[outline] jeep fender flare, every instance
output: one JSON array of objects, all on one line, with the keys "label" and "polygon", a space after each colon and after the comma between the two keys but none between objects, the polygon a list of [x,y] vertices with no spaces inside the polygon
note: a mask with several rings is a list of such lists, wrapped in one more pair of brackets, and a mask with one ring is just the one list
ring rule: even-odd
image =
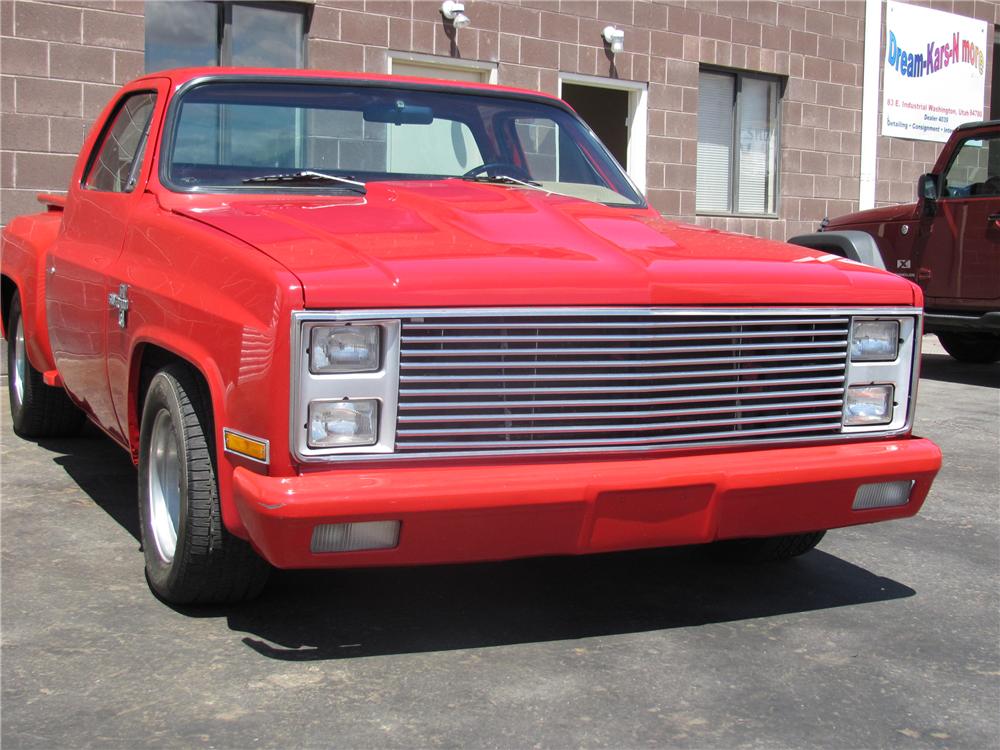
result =
[{"label": "jeep fender flare", "polygon": [[830,253],[881,269],[886,270],[882,256],[873,237],[868,232],[853,230],[822,232],[800,235],[788,239],[788,243]]}]

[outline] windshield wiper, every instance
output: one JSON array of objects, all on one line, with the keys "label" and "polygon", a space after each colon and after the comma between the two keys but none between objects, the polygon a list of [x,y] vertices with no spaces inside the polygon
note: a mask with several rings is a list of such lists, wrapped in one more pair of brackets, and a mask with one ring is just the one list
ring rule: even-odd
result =
[{"label": "windshield wiper", "polygon": [[305,183],[328,181],[335,182],[363,195],[367,193],[365,183],[347,178],[325,173],[308,170],[297,171],[297,172],[266,175],[244,179],[243,184]]},{"label": "windshield wiper", "polygon": [[518,185],[537,188],[541,187],[540,183],[529,181],[525,181],[502,174],[490,175],[484,173],[472,176],[463,176],[461,179],[468,181],[501,184]]},{"label": "windshield wiper", "polygon": [[491,177],[483,175],[462,178],[471,181],[479,181],[488,182],[494,184],[515,185],[540,191],[550,196],[554,195],[592,202],[599,202],[584,198],[567,193],[551,190],[537,182],[520,180],[506,175],[499,174]]}]

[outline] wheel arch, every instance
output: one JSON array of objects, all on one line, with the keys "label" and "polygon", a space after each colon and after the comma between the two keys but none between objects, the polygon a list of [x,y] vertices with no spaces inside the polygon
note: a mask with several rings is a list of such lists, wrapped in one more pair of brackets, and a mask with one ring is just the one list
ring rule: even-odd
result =
[{"label": "wheel arch", "polygon": [[199,346],[191,342],[167,342],[161,339],[146,339],[136,342],[130,359],[128,400],[129,410],[127,427],[132,458],[137,464],[139,456],[139,438],[142,414],[150,381],[157,372],[170,365],[184,366],[197,379],[203,397],[208,403],[208,416],[211,420],[210,428],[214,444],[213,454],[216,459],[216,471],[223,523],[232,534],[245,539],[249,538],[233,500],[232,487],[232,473],[223,457],[221,438],[221,425],[225,424],[224,393],[223,377],[213,358]]},{"label": "wheel arch", "polygon": [[17,286],[13,279],[6,274],[0,274],[0,329],[4,338],[8,337],[10,308],[14,297],[18,292]]}]

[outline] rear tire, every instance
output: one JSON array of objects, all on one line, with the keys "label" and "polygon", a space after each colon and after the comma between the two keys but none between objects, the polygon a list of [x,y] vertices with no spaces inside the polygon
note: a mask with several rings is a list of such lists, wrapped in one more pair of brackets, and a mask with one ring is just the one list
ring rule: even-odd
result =
[{"label": "rear tire", "polygon": [[726,540],[711,545],[711,551],[719,559],[734,562],[762,562],[787,560],[801,555],[815,548],[825,535],[825,530],[801,534],[761,538]]},{"label": "rear tire", "polygon": [[27,438],[68,437],[77,435],[85,419],[83,412],[74,405],[62,387],[50,387],[44,383],[42,374],[31,365],[26,353],[22,308],[19,295],[15,295],[11,303],[7,327],[9,340],[7,352],[8,390],[13,427],[16,434]]},{"label": "rear tire", "polygon": [[266,582],[270,567],[245,541],[232,535],[223,525],[218,494],[214,438],[209,399],[198,379],[183,365],[170,365],[157,372],[150,382],[143,409],[140,434],[139,477],[139,508],[141,536],[149,585],[162,599],[175,604],[236,602],[256,598]]},{"label": "rear tire", "polygon": [[950,332],[937,334],[942,347],[955,359],[962,362],[985,364],[1000,361],[1000,335],[985,333],[970,333]]}]

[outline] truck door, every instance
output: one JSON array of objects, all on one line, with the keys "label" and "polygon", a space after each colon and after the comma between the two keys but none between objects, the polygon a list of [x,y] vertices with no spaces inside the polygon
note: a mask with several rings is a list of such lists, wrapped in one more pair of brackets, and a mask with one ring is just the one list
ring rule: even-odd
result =
[{"label": "truck door", "polygon": [[144,168],[148,170],[152,149],[146,147],[150,126],[161,117],[166,81],[140,81],[124,90],[111,108],[83,166],[74,172],[60,234],[47,255],[45,297],[53,356],[65,388],[90,413],[100,427],[116,438],[123,438],[110,396],[106,361],[108,326],[118,324],[120,310],[108,296],[120,290],[110,288],[107,271],[121,253],[130,215],[142,192]]},{"label": "truck door", "polygon": [[959,142],[940,181],[938,198],[920,265],[930,271],[930,278],[926,279],[925,292],[931,303],[938,307],[960,308],[965,304],[981,306],[983,300],[1000,298],[1000,133],[974,134]]}]

